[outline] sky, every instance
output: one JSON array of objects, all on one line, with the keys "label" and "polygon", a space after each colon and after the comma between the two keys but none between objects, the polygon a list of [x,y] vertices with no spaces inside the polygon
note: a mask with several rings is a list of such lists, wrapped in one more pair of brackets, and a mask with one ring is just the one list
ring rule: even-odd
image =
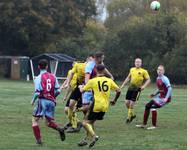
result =
[{"label": "sky", "polygon": [[106,8],[108,0],[97,0],[96,2],[97,10],[98,14],[97,19],[103,22],[105,21],[108,15],[107,10],[107,6]]}]

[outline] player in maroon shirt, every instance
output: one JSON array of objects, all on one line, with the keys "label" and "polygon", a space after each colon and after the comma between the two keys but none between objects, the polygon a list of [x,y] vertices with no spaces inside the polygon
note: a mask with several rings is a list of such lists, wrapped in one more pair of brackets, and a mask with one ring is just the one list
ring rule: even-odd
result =
[{"label": "player in maroon shirt", "polygon": [[64,129],[59,126],[54,120],[54,114],[56,103],[56,98],[60,93],[60,86],[59,86],[57,78],[52,74],[48,72],[47,71],[48,67],[48,63],[47,60],[40,60],[39,63],[38,67],[40,70],[40,74],[38,75],[34,81],[35,87],[35,92],[31,103],[33,106],[36,101],[36,104],[33,112],[32,125],[34,135],[36,139],[36,143],[39,145],[42,145],[41,135],[40,133],[39,122],[40,118],[41,118],[45,117],[46,123],[47,126],[58,131],[60,135],[62,141],[66,140],[65,139]]},{"label": "player in maroon shirt", "polygon": [[152,114],[152,126],[147,128],[148,129],[155,129],[157,126],[157,109],[162,107],[164,106],[171,101],[172,92],[172,88],[169,79],[164,75],[165,71],[164,67],[163,65],[159,65],[157,69],[157,72],[158,76],[156,82],[158,90],[153,94],[152,94],[149,96],[153,99],[151,101],[146,104],[144,113],[143,124],[141,125],[135,125],[140,128],[144,128],[146,127],[150,112],[151,110]]}]

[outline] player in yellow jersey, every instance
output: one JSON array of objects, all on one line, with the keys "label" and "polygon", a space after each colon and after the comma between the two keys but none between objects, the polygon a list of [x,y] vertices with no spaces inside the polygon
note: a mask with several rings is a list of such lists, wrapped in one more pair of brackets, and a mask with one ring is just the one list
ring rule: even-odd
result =
[{"label": "player in yellow jersey", "polygon": [[103,120],[103,118],[109,107],[109,103],[110,91],[112,90],[116,91],[116,95],[113,101],[110,102],[112,103],[110,104],[115,105],[116,102],[120,95],[120,89],[112,79],[105,77],[105,66],[102,64],[100,64],[96,66],[97,72],[97,77],[94,78],[89,80],[85,86],[79,86],[81,92],[92,90],[94,94],[93,102],[92,102],[88,112],[87,117],[83,122],[83,126],[85,129],[87,133],[87,136],[77,144],[80,146],[84,146],[88,144],[87,140],[88,140],[89,137],[91,137],[91,142],[89,145],[89,147],[95,146],[94,145],[99,138],[99,136],[97,136],[93,128],[93,126],[97,119],[98,120]]},{"label": "player in yellow jersey", "polygon": [[[62,101],[64,101],[68,100],[69,96],[70,98],[70,93],[74,90],[77,84],[77,76],[78,75],[74,74],[69,86],[64,96],[63,97]],[[72,70],[71,68],[68,72],[67,78],[66,79],[63,84],[62,83],[61,89],[65,89],[65,85],[67,84],[68,79],[70,76],[72,72]]]},{"label": "player in yellow jersey", "polygon": [[[85,68],[86,62],[84,63],[76,63],[73,68],[69,78],[68,77],[67,85],[64,87],[69,87],[71,81],[72,81],[74,74],[78,75],[77,76],[77,82],[76,86],[71,95],[70,98],[68,113],[68,116],[70,123],[71,121],[72,127],[67,130],[67,133],[70,133],[79,132],[81,127],[82,127],[82,123],[80,122],[76,116],[75,112],[74,114],[74,110],[77,104],[80,108],[82,104],[82,94],[79,89],[78,86],[84,84],[85,74]],[[88,61],[90,56],[91,58],[92,56],[92,55],[89,55],[87,59]]]},{"label": "player in yellow jersey", "polygon": [[128,90],[126,94],[126,99],[125,103],[128,110],[128,116],[126,120],[126,123],[130,123],[136,116],[134,112],[134,108],[135,102],[139,99],[140,93],[140,92],[146,88],[146,87],[150,82],[150,78],[148,73],[146,69],[141,68],[142,64],[142,60],[140,58],[136,58],[135,61],[135,67],[131,68],[129,73],[125,80],[124,81],[121,87],[121,90],[130,80],[130,86],[129,84]]},{"label": "player in yellow jersey", "polygon": [[[94,59],[93,59],[86,64],[85,71],[85,84],[91,79],[92,79],[97,76],[96,66],[100,64],[104,64],[104,62],[103,62],[105,57],[103,52],[96,52],[94,56]],[[93,98],[93,93],[90,91],[86,91],[88,92],[84,92],[82,100],[83,109],[83,113],[86,115],[91,103]],[[106,67],[105,69],[105,76],[110,78],[113,79],[114,79],[112,75],[107,69]]]},{"label": "player in yellow jersey", "polygon": [[[77,82],[76,86],[72,92],[70,96],[69,106],[68,111],[68,118],[72,125],[72,127],[67,130],[67,133],[71,133],[78,132],[80,130],[81,126],[80,122],[79,124],[78,124],[78,120],[79,119],[75,118],[75,115],[73,111],[75,108],[78,102],[79,103],[79,105],[82,100],[82,95],[80,91],[79,90],[78,86],[82,84],[83,84],[84,80],[84,76],[85,72],[84,74],[85,63],[76,63],[73,68],[69,78],[68,78],[69,80],[67,81],[68,87],[69,87],[74,75],[76,74],[77,76]],[[78,129],[77,126],[78,125]]]},{"label": "player in yellow jersey", "polygon": [[[76,87],[77,83],[77,76],[78,75],[74,74],[69,86],[69,87],[66,88],[66,92],[62,100],[63,102],[66,101],[66,105],[64,111],[67,116],[68,116],[68,111],[69,107],[70,99],[71,94]],[[65,80],[61,87],[61,91],[63,89],[65,89],[65,85],[67,84],[68,80],[69,76],[70,77],[72,70],[72,69],[68,71],[67,79]],[[65,131],[68,127],[72,126],[70,122],[68,122],[64,127]],[[73,67],[74,65],[76,63],[73,63]]]}]

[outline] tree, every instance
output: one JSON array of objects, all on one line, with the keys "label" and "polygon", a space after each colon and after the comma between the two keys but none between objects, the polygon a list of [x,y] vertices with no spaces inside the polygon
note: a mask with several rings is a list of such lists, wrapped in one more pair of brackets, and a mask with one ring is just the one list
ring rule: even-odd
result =
[{"label": "tree", "polygon": [[[158,12],[151,12],[149,8],[149,2],[146,7],[146,1],[133,1],[119,0],[109,4],[108,9],[109,13],[109,17],[106,22],[106,26],[109,30],[104,47],[106,55],[106,62],[110,67],[115,77],[120,79],[126,75],[127,75],[130,68],[133,64],[135,58],[140,56],[143,60],[143,66],[148,69],[153,79],[156,75],[155,69],[159,64],[163,64],[166,66],[167,74],[171,76],[172,80],[177,83],[187,83],[185,79],[181,82],[181,78],[184,78],[186,71],[186,62],[185,57],[187,56],[185,52],[186,45],[187,25],[187,20],[186,22],[187,15],[185,11],[183,11],[183,5],[177,4],[177,2],[172,0],[170,1],[164,0],[161,4],[162,9]],[[140,7],[144,5],[145,11],[141,13],[138,13],[140,9],[142,11]],[[132,5],[136,3],[141,3],[141,5]],[[166,5],[167,1],[170,4]],[[132,12],[134,13],[127,13]]]},{"label": "tree", "polygon": [[58,39],[62,37],[79,37],[83,34],[82,32],[85,27],[87,19],[91,18],[95,13],[95,1],[93,0],[84,1],[80,0],[68,0],[70,1],[62,0],[49,1],[47,0],[15,0],[11,1],[4,1],[0,3],[0,11],[1,15],[0,22],[0,48],[2,54],[11,55],[27,55],[31,56],[47,51],[51,51],[49,48],[54,48],[52,51],[57,51],[56,46]]},{"label": "tree", "polygon": [[77,58],[78,59],[84,60],[87,55],[94,52],[102,49],[104,44],[107,33],[106,29],[103,24],[95,21],[97,20],[89,19],[91,20],[87,20],[85,27],[83,30],[83,33],[81,37],[72,37],[68,38],[68,37],[63,38],[65,37],[60,38],[58,44],[57,43],[57,48],[59,51],[60,52],[65,53]]}]

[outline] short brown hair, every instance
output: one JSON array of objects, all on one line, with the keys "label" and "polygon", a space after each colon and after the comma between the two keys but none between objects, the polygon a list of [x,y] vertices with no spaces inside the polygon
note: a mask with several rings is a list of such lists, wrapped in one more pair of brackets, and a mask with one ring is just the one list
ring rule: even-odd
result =
[{"label": "short brown hair", "polygon": [[46,66],[48,66],[48,61],[45,59],[41,59],[38,64],[41,70],[42,69],[46,69]]},{"label": "short brown hair", "polygon": [[99,73],[104,71],[105,70],[105,66],[103,64],[99,64],[98,66],[97,64],[96,70],[97,68],[97,72],[99,72]]},{"label": "short brown hair", "polygon": [[95,58],[100,58],[105,54],[102,52],[96,52],[95,54]]}]

